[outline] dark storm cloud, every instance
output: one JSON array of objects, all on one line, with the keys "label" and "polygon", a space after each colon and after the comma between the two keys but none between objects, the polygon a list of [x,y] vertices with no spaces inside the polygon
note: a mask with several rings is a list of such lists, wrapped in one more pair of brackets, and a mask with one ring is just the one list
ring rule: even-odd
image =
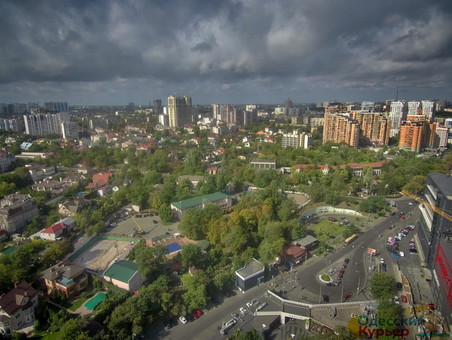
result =
[{"label": "dark storm cloud", "polygon": [[[402,1],[322,0],[311,1],[293,0],[278,1],[262,0],[199,1],[173,0],[158,1],[128,0],[73,1],[69,0],[39,1],[24,1],[2,0],[0,4],[0,101],[25,100],[27,95],[39,97],[46,93],[78,100],[97,91],[97,99],[106,101],[150,94],[165,96],[176,91],[220,98],[229,95],[238,100],[238,94],[253,96],[252,102],[286,89],[288,93],[311,93],[311,97],[324,98],[348,88],[371,93],[396,85],[410,87],[433,87],[444,93],[450,92],[452,67],[452,14],[450,1],[406,0]],[[351,96],[344,90],[342,96]],[[147,85],[147,92],[140,89]]]}]

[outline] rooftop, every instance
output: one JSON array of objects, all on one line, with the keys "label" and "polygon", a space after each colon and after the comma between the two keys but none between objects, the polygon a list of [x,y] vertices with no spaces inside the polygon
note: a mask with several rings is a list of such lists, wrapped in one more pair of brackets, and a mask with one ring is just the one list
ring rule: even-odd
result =
[{"label": "rooftop", "polygon": [[243,268],[236,270],[236,274],[243,278],[244,279],[251,277],[257,274],[258,273],[263,272],[265,269],[264,265],[255,259],[253,258],[250,262],[246,264]]},{"label": "rooftop", "polygon": [[436,186],[441,192],[448,200],[452,200],[452,178],[449,174],[435,173],[435,172],[428,175],[435,184]]},{"label": "rooftop", "polygon": [[184,210],[202,205],[202,204],[206,204],[214,202],[223,199],[228,198],[229,196],[220,192],[210,194],[196,197],[176,202],[171,202],[171,204],[175,207],[180,210]]},{"label": "rooftop", "polygon": [[124,260],[115,263],[103,273],[103,277],[107,277],[126,283],[128,283],[133,276],[138,272],[138,267],[135,263]]}]

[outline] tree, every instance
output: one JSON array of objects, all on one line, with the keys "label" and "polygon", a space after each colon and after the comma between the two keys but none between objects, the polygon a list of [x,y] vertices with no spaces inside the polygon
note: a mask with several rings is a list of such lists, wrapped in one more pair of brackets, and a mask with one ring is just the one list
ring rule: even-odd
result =
[{"label": "tree", "polygon": [[218,291],[223,292],[230,290],[234,282],[235,276],[229,272],[223,271],[218,273],[213,277],[213,283],[215,287]]},{"label": "tree", "polygon": [[163,222],[172,222],[173,218],[173,212],[169,204],[162,204],[159,209],[158,211],[161,218]]},{"label": "tree", "polygon": [[417,175],[410,178],[409,182],[403,187],[403,189],[413,194],[419,194],[423,191],[425,186],[426,176],[421,175]]},{"label": "tree", "polygon": [[182,281],[183,285],[186,290],[183,296],[186,307],[190,310],[198,308],[202,308],[206,305],[207,301],[207,284],[208,280],[204,272],[199,271],[194,275],[186,274],[182,276]]},{"label": "tree", "polygon": [[82,322],[80,318],[72,318],[67,321],[61,328],[60,334],[59,335],[60,339],[67,340],[79,340],[86,339],[87,334],[83,331]]},{"label": "tree", "polygon": [[136,260],[140,274],[144,277],[149,279],[153,277],[157,277],[162,268],[161,267],[166,259],[167,249],[161,245],[157,245],[151,248],[146,246],[144,242],[140,242],[133,250],[131,258]]},{"label": "tree", "polygon": [[396,292],[396,283],[395,279],[391,276],[385,273],[376,273],[371,277],[370,288],[371,292],[374,297],[375,298],[380,301],[392,299]]},{"label": "tree", "polygon": [[387,203],[384,197],[382,196],[374,195],[376,196],[371,196],[365,200],[361,201],[359,205],[360,210],[365,212],[372,213],[376,213],[380,211],[382,211],[387,208]]},{"label": "tree", "polygon": [[189,266],[194,266],[199,262],[202,257],[202,252],[200,247],[194,244],[190,243],[182,247],[181,253],[181,257],[182,265],[186,268],[191,267]]}]

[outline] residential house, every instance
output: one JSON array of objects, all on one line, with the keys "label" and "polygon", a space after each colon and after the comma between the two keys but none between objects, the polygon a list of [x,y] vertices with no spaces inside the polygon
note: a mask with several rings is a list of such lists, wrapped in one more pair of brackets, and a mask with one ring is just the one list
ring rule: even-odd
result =
[{"label": "residential house", "polygon": [[90,201],[87,200],[83,198],[79,198],[81,199],[76,199],[64,202],[64,203],[59,204],[58,209],[58,211],[60,215],[69,216],[74,216],[82,210],[82,209],[90,204]]},{"label": "residential house", "polygon": [[5,173],[13,162],[15,161],[15,155],[9,152],[4,149],[1,149],[0,152],[0,173]]},{"label": "residential house", "polygon": [[39,213],[36,202],[29,195],[19,194],[11,194],[0,200],[0,228],[11,234],[21,232],[23,227],[31,221],[33,217],[39,215]]},{"label": "residential house", "polygon": [[60,222],[61,223],[56,223],[47,228],[44,229],[39,232],[39,237],[44,240],[53,241],[55,241],[62,236],[66,229],[64,224]]},{"label": "residential house", "polygon": [[111,172],[101,172],[94,174],[92,177],[92,182],[87,185],[86,188],[88,189],[92,189],[99,188],[107,184],[108,184],[109,179],[113,176],[113,173]]},{"label": "residential house", "polygon": [[44,178],[55,174],[56,172],[55,166],[52,165],[50,166],[38,164],[29,164],[24,166],[28,169],[30,175],[35,183]]},{"label": "residential house", "polygon": [[294,244],[304,248],[309,251],[313,250],[314,249],[318,246],[319,242],[316,238],[310,235],[307,235],[306,237],[293,241],[292,244]]},{"label": "residential house", "polygon": [[103,186],[97,190],[98,195],[101,197],[103,197],[112,193],[113,191],[112,186],[108,185],[105,185]]},{"label": "residential house", "polygon": [[13,289],[0,297],[0,334],[8,336],[11,336],[12,332],[19,331],[23,328],[28,327],[33,325],[35,320],[34,311],[38,304],[38,291],[33,288],[29,283],[24,282],[20,282],[15,284]]},{"label": "residential house", "polygon": [[133,262],[122,260],[112,264],[103,274],[103,279],[122,289],[132,292],[136,291],[145,281],[141,276],[138,271],[138,266]]},{"label": "residential house", "polygon": [[285,263],[289,266],[293,266],[298,265],[306,261],[309,255],[309,254],[305,248],[296,244],[293,244],[286,248],[282,257],[283,257]]},{"label": "residential house", "polygon": [[63,293],[68,298],[76,296],[88,285],[88,275],[80,265],[59,263],[47,269],[42,273],[47,289],[47,295],[54,295],[58,292]]},{"label": "residential house", "polygon": [[203,182],[205,181],[205,177],[204,176],[186,175],[181,175],[183,176],[179,176],[177,180],[177,184],[179,185],[186,180],[188,180],[189,181],[192,188],[195,188],[198,184],[199,182]]}]

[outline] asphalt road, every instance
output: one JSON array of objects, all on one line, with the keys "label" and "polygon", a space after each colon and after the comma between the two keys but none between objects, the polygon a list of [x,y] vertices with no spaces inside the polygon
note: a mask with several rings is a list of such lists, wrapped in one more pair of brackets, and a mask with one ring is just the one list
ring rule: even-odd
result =
[{"label": "asphalt road", "polygon": [[[291,272],[275,278],[258,287],[256,287],[245,293],[237,292],[235,296],[223,300],[220,305],[207,308],[199,319],[188,323],[184,325],[180,323],[169,330],[164,329],[162,324],[154,323],[145,330],[145,339],[165,339],[169,340],[190,339],[213,339],[224,338],[219,333],[218,327],[224,322],[230,320],[232,312],[238,313],[240,307],[246,307],[246,302],[253,300],[266,300],[265,293],[271,287],[281,287],[288,291],[286,298],[297,300],[304,300],[311,303],[318,303],[323,294],[329,295],[330,302],[340,302],[343,293],[349,293],[356,298],[358,291],[363,291],[369,277],[367,247],[381,250],[386,262],[392,263],[393,259],[389,257],[389,253],[384,249],[385,241],[404,225],[412,224],[409,219],[400,220],[397,215],[380,218],[363,233],[351,244],[338,250],[324,258],[310,258],[306,265],[302,265]],[[332,267],[342,263],[346,257],[351,260],[345,272],[342,285],[331,287],[320,283],[317,278],[318,274],[326,272]],[[402,211],[408,216],[417,205],[411,206],[407,204],[414,201],[404,198],[398,200],[398,211]],[[230,334],[252,320],[251,311],[243,322],[237,324],[231,329]],[[395,224],[398,226],[395,230],[388,230],[388,226]],[[388,266],[388,272],[392,270],[392,266]]]}]

